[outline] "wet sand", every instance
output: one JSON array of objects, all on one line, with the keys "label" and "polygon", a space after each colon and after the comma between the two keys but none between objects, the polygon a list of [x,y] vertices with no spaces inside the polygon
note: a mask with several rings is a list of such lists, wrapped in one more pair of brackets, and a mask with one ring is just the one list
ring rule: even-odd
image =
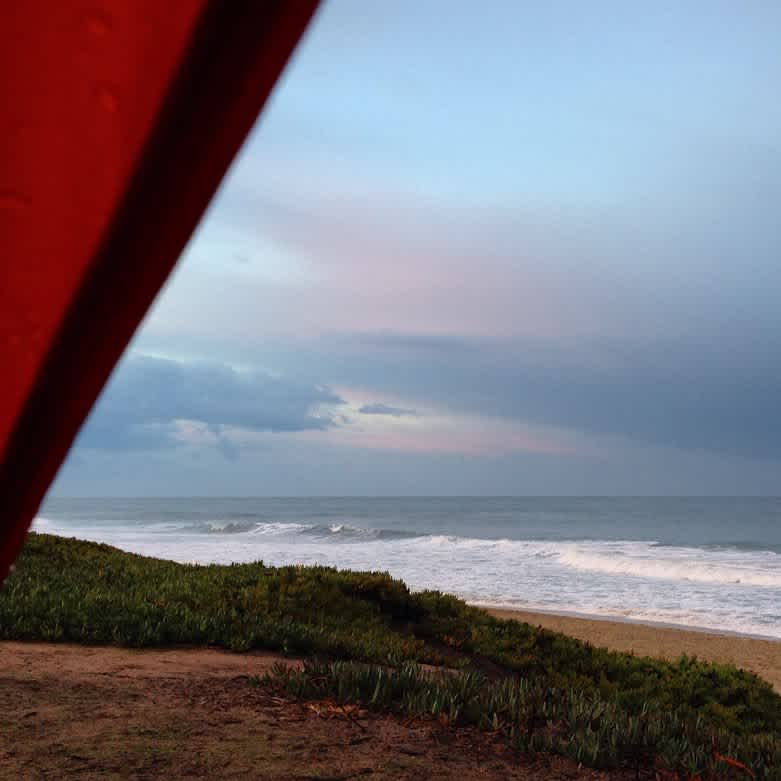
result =
[{"label": "wet sand", "polygon": [[662,625],[654,625],[543,613],[489,608],[488,613],[504,619],[515,619],[563,633],[611,650],[633,652],[638,655],[675,659],[684,654],[708,661],[728,663],[755,673],[770,682],[781,693],[781,641],[756,638],[726,633],[722,634]]}]

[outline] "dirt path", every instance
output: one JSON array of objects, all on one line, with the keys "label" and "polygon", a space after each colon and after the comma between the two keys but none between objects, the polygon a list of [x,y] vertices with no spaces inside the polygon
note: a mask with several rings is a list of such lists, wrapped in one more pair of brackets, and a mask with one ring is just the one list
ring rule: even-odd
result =
[{"label": "dirt path", "polygon": [[430,722],[408,723],[396,718],[363,714],[349,717],[321,707],[282,701],[260,687],[252,687],[246,678],[264,673],[279,657],[269,654],[233,654],[212,650],[132,650],[8,642],[0,644],[0,779],[69,779],[102,781],[116,779],[255,779],[311,781],[446,779],[526,779],[605,779],[606,775],[578,770],[573,764],[557,758],[517,757],[499,741],[472,730],[450,731]]}]

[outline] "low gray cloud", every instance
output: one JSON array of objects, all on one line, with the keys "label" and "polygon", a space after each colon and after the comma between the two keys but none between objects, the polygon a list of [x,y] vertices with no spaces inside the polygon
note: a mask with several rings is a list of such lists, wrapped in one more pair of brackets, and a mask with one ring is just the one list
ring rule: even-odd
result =
[{"label": "low gray cloud", "polygon": [[81,432],[76,443],[82,447],[106,450],[153,450],[181,444],[177,421],[193,421],[208,441],[212,441],[227,459],[238,458],[238,447],[224,435],[226,428],[241,429],[256,432],[291,432],[307,430],[321,430],[336,424],[336,418],[327,408],[343,404],[342,399],[327,387],[255,371],[239,371],[227,365],[214,363],[195,363],[131,354],[118,367]]},{"label": "low gray cloud", "polygon": [[417,415],[417,410],[395,406],[382,403],[371,403],[363,405],[359,409],[359,413],[367,415],[382,415],[394,417],[413,417]]},{"label": "low gray cloud", "polygon": [[290,372],[305,365],[308,371],[336,386],[382,389],[386,393],[436,408],[552,426],[595,435],[618,436],[646,444],[754,458],[781,459],[781,369],[774,357],[781,348],[778,338],[735,340],[735,334],[722,333],[710,343],[636,342],[630,338],[555,348],[544,343],[469,338],[444,340],[438,344],[422,334],[417,345],[413,334],[342,335],[310,345],[278,346],[255,357]]}]

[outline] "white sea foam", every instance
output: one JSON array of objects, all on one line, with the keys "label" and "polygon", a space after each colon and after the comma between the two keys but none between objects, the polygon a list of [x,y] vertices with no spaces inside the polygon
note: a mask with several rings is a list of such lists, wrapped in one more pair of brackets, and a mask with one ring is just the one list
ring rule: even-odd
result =
[{"label": "white sea foam", "polygon": [[47,533],[51,530],[53,525],[51,520],[44,516],[36,516],[33,522],[32,526],[32,530],[43,533]]},{"label": "white sea foam", "polygon": [[284,535],[293,534],[313,528],[311,524],[293,523],[268,522],[264,523],[253,523],[248,532],[259,535]]},{"label": "white sea foam", "polygon": [[688,582],[755,586],[775,588],[781,588],[781,569],[778,554],[759,552],[704,551],[696,548],[677,548],[657,546],[645,546],[634,543],[606,543],[588,546],[564,546],[559,555],[563,565],[581,571]]}]

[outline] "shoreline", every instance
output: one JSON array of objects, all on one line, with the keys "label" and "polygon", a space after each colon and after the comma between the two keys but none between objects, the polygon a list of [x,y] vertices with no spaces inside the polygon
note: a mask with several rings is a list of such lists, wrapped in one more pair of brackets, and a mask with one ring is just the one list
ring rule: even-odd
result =
[{"label": "shoreline", "polygon": [[540,608],[536,607],[521,607],[465,600],[470,606],[480,608],[494,615],[519,613],[526,615],[536,615],[565,618],[580,619],[591,621],[635,625],[654,628],[677,630],[688,633],[696,633],[722,637],[744,638],[781,644],[781,637],[712,627],[706,627],[645,619],[640,619],[614,615],[573,611]]},{"label": "shoreline", "polygon": [[756,674],[770,683],[777,692],[781,692],[781,640],[775,638],[757,637],[724,631],[655,623],[641,623],[618,617],[589,616],[541,611],[492,607],[470,603],[498,618],[516,620],[555,631],[611,650],[671,660],[675,660],[684,654],[704,661],[731,664]]}]

